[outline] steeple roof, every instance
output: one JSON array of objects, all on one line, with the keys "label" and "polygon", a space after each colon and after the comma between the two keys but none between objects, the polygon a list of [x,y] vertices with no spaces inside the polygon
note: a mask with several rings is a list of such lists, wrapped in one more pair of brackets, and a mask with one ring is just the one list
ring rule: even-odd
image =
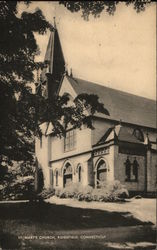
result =
[{"label": "steeple roof", "polygon": [[62,49],[58,32],[55,22],[54,25],[54,29],[55,30],[51,31],[47,47],[45,55],[44,62],[47,62],[47,68],[44,68],[42,71],[41,76],[41,80],[42,82],[46,81],[46,73],[48,73],[52,74],[53,78],[57,81],[59,82],[60,81],[65,69],[65,62],[63,53]]}]

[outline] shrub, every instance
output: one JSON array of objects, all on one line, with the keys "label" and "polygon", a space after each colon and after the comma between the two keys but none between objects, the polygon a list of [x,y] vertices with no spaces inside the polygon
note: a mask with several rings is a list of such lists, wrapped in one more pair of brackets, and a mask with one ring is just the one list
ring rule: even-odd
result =
[{"label": "shrub", "polygon": [[93,189],[92,196],[92,200],[95,201],[107,201],[109,196],[109,192],[107,190],[99,188],[100,189]]},{"label": "shrub", "polygon": [[116,197],[119,198],[126,198],[130,195],[129,194],[127,190],[124,185],[121,184],[120,181],[116,180],[115,181],[105,182],[101,182],[99,185],[100,189],[105,191],[106,192],[112,197],[112,196],[116,198]]},{"label": "shrub", "polygon": [[14,162],[6,167],[7,166],[0,166],[0,172],[2,172],[0,175],[0,200],[12,200],[31,199],[34,195],[34,184],[33,169],[33,165],[27,164],[29,163],[25,164],[24,163],[20,161],[18,162],[14,161]]},{"label": "shrub", "polygon": [[33,195],[34,185],[34,180],[32,176],[26,176],[24,177],[20,177],[17,179],[16,179],[7,185],[4,184],[3,187],[0,192],[0,197],[5,200],[9,200],[24,199],[29,199]]},{"label": "shrub", "polygon": [[38,194],[38,197],[41,199],[47,199],[51,197],[55,194],[55,190],[50,188],[51,189],[43,189],[41,193]]},{"label": "shrub", "polygon": [[85,199],[86,197],[86,200],[90,199],[89,196],[92,191],[93,188],[89,186],[83,186],[79,183],[73,183],[69,185],[62,189],[60,188],[56,188],[55,193],[56,196],[60,198],[77,198],[78,200],[78,197],[85,197],[81,199]]},{"label": "shrub", "polygon": [[126,185],[123,185],[119,182],[121,181],[116,180],[114,181],[112,183],[111,182],[109,186],[110,188],[112,196],[113,194],[113,199],[114,197],[118,199],[119,198],[127,198],[129,195],[128,191],[125,186]]},{"label": "shrub", "polygon": [[55,191],[55,196],[59,197],[60,195],[61,189],[60,188],[56,188]]},{"label": "shrub", "polygon": [[128,197],[128,192],[126,188],[118,181],[115,181],[111,182],[104,182],[100,183],[99,188],[94,189],[90,186],[83,186],[79,183],[73,183],[62,189],[61,188],[57,188],[55,191],[55,195],[60,198],[74,198],[79,200],[80,201],[101,201],[99,202],[105,201],[103,202],[112,201],[118,201]]}]

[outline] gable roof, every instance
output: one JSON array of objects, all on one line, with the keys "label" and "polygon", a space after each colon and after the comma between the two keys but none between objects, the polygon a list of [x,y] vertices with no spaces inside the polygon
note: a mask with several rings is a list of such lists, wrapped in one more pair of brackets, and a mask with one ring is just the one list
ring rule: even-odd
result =
[{"label": "gable roof", "polygon": [[77,78],[71,77],[68,76],[68,79],[71,84],[77,95],[83,93],[91,94],[95,94],[99,96],[100,100],[104,105],[104,106],[109,112],[110,116],[106,116],[108,119],[121,120],[128,123],[135,124],[152,128],[156,128],[156,102],[153,100],[143,97],[132,94],[118,90],[91,82]]},{"label": "gable roof", "polygon": [[112,127],[108,129],[105,133],[96,144],[96,145],[100,145],[106,142],[106,141],[108,137],[111,133],[113,130],[114,132],[114,128]]},{"label": "gable roof", "polygon": [[112,140],[113,139],[117,138],[119,142],[120,141],[133,143],[140,144],[144,144],[144,142],[142,142],[136,138],[134,134],[133,135],[127,127],[125,127],[118,125],[119,126],[109,128],[96,144],[93,146],[98,146],[104,144],[106,142],[108,142],[108,138],[112,131],[114,132],[113,136]]},{"label": "gable roof", "polygon": [[142,142],[135,137],[135,135],[130,132],[128,128],[124,127],[120,127],[120,129],[118,135],[118,140],[120,141],[124,141],[128,142],[135,143],[143,144],[143,142]]}]

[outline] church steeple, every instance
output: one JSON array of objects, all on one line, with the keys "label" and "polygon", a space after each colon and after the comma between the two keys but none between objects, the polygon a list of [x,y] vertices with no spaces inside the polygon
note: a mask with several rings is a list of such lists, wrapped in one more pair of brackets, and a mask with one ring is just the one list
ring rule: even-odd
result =
[{"label": "church steeple", "polygon": [[47,82],[47,88],[48,96],[52,95],[53,93],[51,92],[56,92],[59,85],[59,83],[65,70],[65,62],[63,53],[62,49],[58,32],[55,21],[55,18],[54,21],[54,29],[55,30],[51,31],[47,47],[45,55],[44,62],[47,63],[47,67],[42,70],[41,77],[41,82],[42,84]]}]

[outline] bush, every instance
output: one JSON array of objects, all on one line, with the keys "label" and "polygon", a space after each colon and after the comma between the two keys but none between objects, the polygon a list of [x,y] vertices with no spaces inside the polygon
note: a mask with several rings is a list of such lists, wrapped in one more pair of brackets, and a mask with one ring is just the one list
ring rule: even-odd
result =
[{"label": "bush", "polygon": [[1,189],[0,194],[0,198],[4,200],[7,200],[30,199],[34,196],[34,180],[32,176],[26,176],[24,177],[19,177],[19,178],[14,180],[13,182],[8,185],[3,185],[3,189]]},{"label": "bush", "polygon": [[33,196],[34,198],[34,181],[33,172],[34,166],[27,162],[25,163],[22,161],[16,162],[18,161],[14,161],[6,167],[1,165],[0,168],[0,172],[2,172],[0,175],[0,200],[15,200],[28,199],[32,199]]},{"label": "bush", "polygon": [[107,190],[99,188],[100,189],[93,189],[92,196],[92,200],[95,201],[108,201],[109,193]]},{"label": "bush", "polygon": [[0,164],[0,181],[2,181],[7,173],[8,173],[8,167],[6,166],[4,166]]},{"label": "bush", "polygon": [[104,193],[105,191],[106,196],[108,197],[108,201],[113,201],[127,198],[129,195],[128,191],[127,190],[124,185],[121,184],[120,181],[116,180],[111,182],[100,183],[100,188]]},{"label": "bush", "polygon": [[40,199],[47,199],[51,197],[55,194],[55,190],[53,189],[43,189],[42,192],[37,195],[39,198]]},{"label": "bush", "polygon": [[128,192],[124,185],[123,185],[118,181],[114,181],[112,182],[105,182],[100,183],[99,188],[97,188],[95,189],[90,186],[83,186],[79,183],[73,183],[66,187],[62,189],[61,188],[57,188],[55,191],[55,195],[60,198],[74,198],[80,201],[98,201],[102,202],[113,201],[118,201],[124,199],[128,197]]},{"label": "bush", "polygon": [[92,187],[88,186],[83,186],[79,183],[73,183],[71,184],[66,187],[62,189],[61,188],[57,188],[55,191],[55,195],[60,198],[75,198],[81,200],[86,200],[84,199],[88,200],[90,199],[90,195],[93,189]]}]

